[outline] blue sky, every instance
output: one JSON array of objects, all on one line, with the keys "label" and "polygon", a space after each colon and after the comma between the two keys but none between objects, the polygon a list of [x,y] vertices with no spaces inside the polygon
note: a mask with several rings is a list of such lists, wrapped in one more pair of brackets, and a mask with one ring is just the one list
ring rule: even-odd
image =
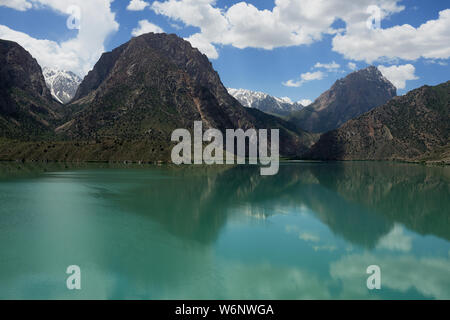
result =
[{"label": "blue sky", "polygon": [[[401,94],[425,84],[433,85],[449,80],[450,34],[450,4],[448,0],[421,1],[411,0],[367,0],[353,1],[331,0],[326,1],[290,0],[227,1],[223,0],[161,0],[157,1],[129,0],[0,0],[0,38],[17,41],[34,55],[42,65],[72,70],[83,76],[97,60],[102,52],[111,50],[130,39],[132,35],[148,31],[162,31],[175,34],[187,39],[208,56],[227,87],[240,88],[266,92],[279,97],[288,97],[294,101],[315,99],[338,79],[348,74],[355,68],[360,69],[372,64],[379,66],[385,76],[396,84]],[[81,30],[67,28],[68,8],[72,5],[79,6]],[[375,17],[380,12],[380,29],[366,27],[371,15],[366,9],[374,4],[380,10],[373,13]]]}]

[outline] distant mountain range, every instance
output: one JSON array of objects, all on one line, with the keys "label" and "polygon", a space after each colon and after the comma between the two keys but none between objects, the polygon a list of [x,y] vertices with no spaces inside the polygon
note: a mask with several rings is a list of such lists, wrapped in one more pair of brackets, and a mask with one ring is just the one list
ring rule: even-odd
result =
[{"label": "distant mountain range", "polygon": [[[310,106],[293,112],[290,122],[264,112],[281,115],[301,106],[261,93],[225,88],[209,60],[188,42],[174,35],[149,33],[135,38],[112,51],[105,53],[80,84],[70,103],[63,106],[54,99],[37,62],[27,51],[14,42],[0,40],[0,160],[117,161],[169,161],[171,151],[171,133],[178,128],[192,129],[193,121],[202,121],[205,128],[229,129],[234,128],[280,129],[280,149],[282,156],[306,159],[345,160],[375,160],[450,161],[449,131],[450,83],[416,89],[401,97],[396,97],[396,89],[374,66],[353,73],[337,82]],[[69,101],[77,80],[71,73],[46,70],[48,84],[59,101]],[[321,135],[303,131],[328,132]],[[239,99],[245,107],[232,96],[229,91]]]},{"label": "distant mountain range", "polygon": [[228,88],[228,92],[241,103],[244,107],[257,109],[266,113],[275,115],[280,116],[289,116],[292,112],[299,111],[305,107],[300,102],[293,102],[288,98],[279,98],[271,96],[265,93],[242,89],[238,89]]},{"label": "distant mountain range", "polygon": [[53,97],[59,102],[63,104],[69,103],[74,97],[79,85],[82,80],[79,76],[74,73],[70,71],[66,71],[62,70],[46,68],[44,66],[43,71],[43,75],[45,79],[47,85],[50,90]]},{"label": "distant mountain range", "polygon": [[291,115],[290,120],[305,130],[317,133],[322,133],[339,128],[342,125],[349,120],[355,118],[376,107],[384,104],[391,99],[396,96],[396,89],[394,85],[386,79],[376,67],[370,66],[371,67],[351,73],[343,79],[338,80],[329,90],[324,93],[311,105]]}]

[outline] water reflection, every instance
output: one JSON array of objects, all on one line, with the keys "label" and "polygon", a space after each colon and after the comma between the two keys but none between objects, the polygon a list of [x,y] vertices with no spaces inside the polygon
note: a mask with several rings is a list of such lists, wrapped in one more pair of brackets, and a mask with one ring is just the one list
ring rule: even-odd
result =
[{"label": "water reflection", "polygon": [[411,230],[424,235],[430,234],[450,240],[450,217],[448,213],[450,180],[449,168],[441,167],[433,167],[429,168],[415,165],[382,163],[333,163],[331,164],[304,164],[300,166],[289,164],[282,166],[279,174],[272,177],[261,177],[257,167],[236,167],[227,169],[205,168],[200,170],[184,169],[160,169],[160,174],[165,178],[157,179],[153,177],[138,179],[133,175],[126,177],[131,187],[109,192],[105,189],[98,189],[98,196],[114,203],[125,211],[151,218],[166,227],[169,231],[178,236],[207,243],[215,241],[221,229],[231,214],[237,210],[255,217],[266,218],[277,213],[280,207],[293,209],[307,207],[334,232],[354,244],[370,249],[374,248],[380,239],[391,231],[396,223],[401,223]]},{"label": "water reflection", "polygon": [[[409,298],[450,298],[450,263],[449,168],[387,163],[285,163],[276,177],[261,177],[258,167],[204,167],[198,168],[98,166],[48,166],[13,164],[0,164],[0,298],[69,298],[122,299],[135,298],[174,299],[270,299]],[[370,294],[365,286],[365,267],[375,263],[383,267],[384,289],[377,295]],[[79,264],[85,274],[83,291],[69,293],[65,288],[65,268],[71,264]]]}]

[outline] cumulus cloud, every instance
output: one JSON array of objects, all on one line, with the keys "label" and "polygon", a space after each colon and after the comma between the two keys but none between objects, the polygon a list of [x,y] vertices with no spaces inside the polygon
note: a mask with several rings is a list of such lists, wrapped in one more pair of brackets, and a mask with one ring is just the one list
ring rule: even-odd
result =
[{"label": "cumulus cloud", "polygon": [[318,62],[310,69],[314,70],[321,69],[325,71],[306,72],[300,75],[300,79],[296,80],[292,79],[282,83],[284,86],[291,87],[300,87],[305,83],[309,81],[320,80],[326,77],[328,73],[333,72],[337,72],[341,66],[334,61],[330,63],[322,63]]},{"label": "cumulus cloud", "polygon": [[49,8],[60,14],[69,16],[67,9],[74,5],[79,7],[81,12],[80,28],[76,37],[60,43],[50,40],[33,38],[26,34],[12,29],[4,25],[0,25],[0,38],[17,42],[27,50],[36,58],[42,67],[55,67],[76,72],[81,76],[85,75],[93,66],[97,62],[101,55],[105,51],[104,42],[109,35],[118,30],[119,25],[115,20],[115,14],[111,12],[110,4],[112,0],[93,0],[89,1],[79,0],[33,0],[33,4],[39,5],[36,8]]},{"label": "cumulus cloud", "polygon": [[399,89],[405,89],[406,85],[406,81],[411,80],[415,80],[419,79],[415,74],[415,67],[409,63],[405,65],[400,65],[396,66],[396,65],[388,67],[384,66],[378,66],[378,68],[383,75],[390,81]]},{"label": "cumulus cloud", "polygon": [[355,63],[351,62],[349,62],[347,66],[348,66],[349,69],[354,71],[355,70],[357,69],[357,65]]},{"label": "cumulus cloud", "polygon": [[188,41],[189,41],[193,47],[199,49],[199,51],[206,55],[209,59],[217,59],[219,56],[218,52],[215,47],[208,40],[204,38],[202,34],[198,33],[184,39]]},{"label": "cumulus cloud", "polygon": [[163,29],[156,25],[152,23],[147,20],[142,20],[138,22],[138,27],[132,30],[132,36],[136,37],[146,33],[151,33],[149,32],[158,33],[162,33],[164,32]]},{"label": "cumulus cloud", "polygon": [[384,29],[371,30],[365,27],[361,24],[349,25],[345,34],[336,35],[333,40],[333,50],[343,54],[346,58],[354,60],[365,61],[369,63],[382,59],[386,59],[393,60],[397,59],[410,60],[415,60],[422,57],[433,59],[446,59],[450,57],[450,32],[450,8],[440,12],[438,19],[429,21],[416,28],[407,24]]},{"label": "cumulus cloud", "polygon": [[240,2],[225,9],[217,8],[215,0],[167,0],[165,1],[155,1],[151,7],[156,13],[164,15],[175,21],[181,22],[188,26],[198,27],[204,39],[208,41],[213,45],[218,44],[230,45],[240,48],[250,47],[268,49],[280,47],[310,44],[321,39],[326,34],[337,34],[343,30],[332,29],[332,25],[337,19],[341,19],[348,23],[352,23],[356,20],[367,20],[368,16],[366,12],[367,7],[375,2],[379,4],[385,16],[404,9],[396,4],[400,0],[362,0],[355,3],[336,0],[323,1],[277,0],[272,10],[260,10],[254,5],[244,2]]},{"label": "cumulus cloud", "polygon": [[324,78],[324,73],[320,71],[315,71],[317,72],[311,72],[303,73],[301,76],[302,81],[307,81],[320,80]]},{"label": "cumulus cloud", "polygon": [[308,72],[301,74],[300,79],[298,80],[289,80],[285,82],[281,83],[285,86],[290,87],[299,87],[303,85],[305,83],[310,81],[319,80],[323,79],[325,77],[325,73],[321,71],[317,71],[315,72]]},{"label": "cumulus cloud", "polygon": [[0,0],[0,6],[4,6],[20,11],[25,11],[31,8],[32,8],[32,4],[29,1],[25,0]]},{"label": "cumulus cloud", "polygon": [[441,66],[446,66],[449,64],[446,62],[441,60],[431,59],[430,59],[425,61],[425,64],[437,64]]},{"label": "cumulus cloud", "polygon": [[294,87],[296,88],[301,86],[302,84],[302,82],[300,81],[298,81],[291,79],[287,81],[282,83],[284,85],[282,86],[290,87]]},{"label": "cumulus cloud", "polygon": [[333,61],[332,63],[324,64],[319,62],[315,64],[314,68],[319,69],[326,69],[328,71],[335,71],[339,69],[340,67],[340,65]]},{"label": "cumulus cloud", "polygon": [[[437,20],[428,21],[418,28],[408,25],[396,26],[386,29],[367,29],[367,22],[370,17],[367,8],[372,5],[379,6],[382,20],[405,9],[399,4],[400,0],[373,0],[347,1],[333,0],[321,1],[299,0],[277,0],[272,10],[261,10],[248,2],[239,2],[225,9],[217,8],[215,0],[162,0],[153,2],[151,8],[157,13],[186,25],[199,28],[203,43],[229,45],[242,49],[248,47],[268,49],[291,46],[306,45],[322,40],[324,35],[333,35],[333,50],[339,52],[349,59],[371,63],[383,58],[413,60],[423,57],[433,59],[446,59],[450,57],[450,32],[450,9],[441,11]],[[345,22],[345,28],[336,29],[332,26],[337,19]]]},{"label": "cumulus cloud", "polygon": [[146,2],[142,0],[131,0],[129,4],[126,9],[130,11],[141,11],[145,9],[145,8],[149,6],[149,3]]}]

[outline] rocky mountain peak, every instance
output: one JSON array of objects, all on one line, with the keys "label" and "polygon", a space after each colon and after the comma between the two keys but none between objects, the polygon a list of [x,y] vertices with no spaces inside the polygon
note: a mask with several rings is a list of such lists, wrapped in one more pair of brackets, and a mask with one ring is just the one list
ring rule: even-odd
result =
[{"label": "rocky mountain peak", "polygon": [[42,70],[37,61],[23,48],[15,42],[4,40],[0,40],[0,62],[1,68],[0,87],[4,88],[9,87],[15,87],[41,97],[47,98],[50,97],[50,93],[45,84],[45,81],[42,74]]},{"label": "rocky mountain peak", "polygon": [[317,138],[300,130],[295,125],[259,111],[245,108],[234,98],[229,93],[222,83],[219,76],[206,56],[188,42],[174,35],[148,33],[132,39],[111,52],[104,54],[82,82],[73,101],[67,108],[79,111],[73,119],[58,129],[58,133],[81,139],[95,138],[99,140],[113,137],[134,141],[159,141],[157,148],[150,148],[156,152],[164,152],[161,158],[167,157],[169,148],[171,132],[178,128],[192,129],[194,121],[203,121],[205,128],[216,128],[222,130],[236,128],[247,129],[251,128],[280,129],[280,138],[283,142],[281,153],[287,155],[299,155]]},{"label": "rocky mountain peak", "polygon": [[179,37],[173,34],[153,33],[149,33],[133,38],[128,42],[110,52],[104,53],[93,69],[88,74],[81,84],[74,98],[74,101],[84,97],[90,92],[97,89],[112,73],[118,71],[118,65],[128,67],[127,73],[130,78],[143,67],[141,59],[147,59],[154,54],[163,57],[178,68],[189,74],[193,81],[204,87],[214,87],[219,91],[214,93],[220,96],[227,95],[227,91],[221,82],[218,74],[214,71],[211,63],[208,58],[197,49],[192,47],[190,43]]},{"label": "rocky mountain peak", "polygon": [[380,71],[374,66],[369,67],[352,73],[341,79],[337,80],[333,86],[319,97],[313,104],[297,113],[292,114],[292,121],[296,122],[300,127],[308,131],[322,133],[338,128],[347,121],[367,112],[378,106],[382,105],[391,99],[396,96],[397,91],[394,85],[384,77]]},{"label": "rocky mountain peak", "polygon": [[427,86],[416,89],[403,96],[394,98],[384,105],[376,108],[355,119],[349,121],[339,128],[323,135],[320,140],[312,149],[311,157],[330,160],[422,160],[430,161],[440,160],[449,162],[449,140],[450,126],[449,117],[450,81],[433,87]]},{"label": "rocky mountain peak", "polygon": [[287,116],[293,112],[301,110],[304,106],[297,102],[293,102],[288,98],[280,98],[271,96],[266,93],[254,91],[243,89],[238,89],[228,88],[228,92],[241,103],[244,107],[257,109],[263,112],[279,116]]},{"label": "rocky mountain peak", "polygon": [[0,137],[12,137],[16,139],[34,137],[41,135],[51,134],[52,126],[60,116],[55,110],[57,105],[53,100],[49,90],[46,85],[41,68],[38,63],[26,50],[16,43],[11,41],[0,40]]},{"label": "rocky mountain peak", "polygon": [[71,101],[75,95],[79,85],[82,80],[79,76],[72,72],[68,71],[50,68],[44,67],[43,69],[43,73],[47,86],[50,90],[53,97],[59,102],[65,104]]}]

